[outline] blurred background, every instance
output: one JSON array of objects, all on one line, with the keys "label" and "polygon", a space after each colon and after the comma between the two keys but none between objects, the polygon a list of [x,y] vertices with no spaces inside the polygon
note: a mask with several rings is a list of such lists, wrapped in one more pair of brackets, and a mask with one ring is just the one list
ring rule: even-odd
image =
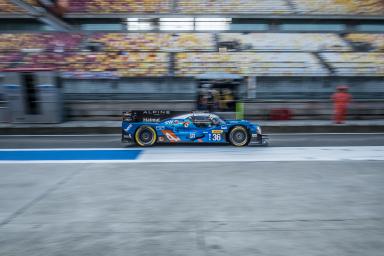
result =
[{"label": "blurred background", "polygon": [[232,113],[236,111],[236,102],[242,102],[246,118],[273,120],[307,119],[311,120],[330,119],[332,112],[331,95],[339,85],[347,85],[354,100],[347,115],[349,119],[379,119],[384,115],[384,1],[380,0],[227,0],[223,1],[209,0],[110,0],[70,1],[0,0],[0,122],[33,123],[55,123],[67,120],[117,120],[122,112],[129,109],[207,110]]},{"label": "blurred background", "polygon": [[[74,256],[81,255],[104,256],[178,256],[182,255],[275,256],[384,256],[384,0],[42,0],[0,0],[0,256]],[[269,136],[269,147],[252,146],[241,148],[224,145],[162,145],[144,148],[121,143],[121,113],[130,110],[159,110],[190,111],[195,109],[212,111],[225,118],[243,118],[260,124],[263,133]],[[343,121],[346,113],[347,125],[332,125]]]}]

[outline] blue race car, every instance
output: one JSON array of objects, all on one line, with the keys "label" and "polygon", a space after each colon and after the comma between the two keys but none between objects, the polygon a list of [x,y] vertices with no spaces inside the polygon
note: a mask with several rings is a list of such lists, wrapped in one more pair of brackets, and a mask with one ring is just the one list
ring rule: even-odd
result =
[{"label": "blue race car", "polygon": [[135,143],[140,146],[151,146],[157,143],[229,143],[235,146],[241,147],[250,144],[267,145],[266,137],[262,133],[260,126],[245,120],[224,120],[215,114],[202,112],[179,113],[165,110],[151,110],[147,111],[132,111],[123,113],[122,130],[122,142],[131,143]]}]

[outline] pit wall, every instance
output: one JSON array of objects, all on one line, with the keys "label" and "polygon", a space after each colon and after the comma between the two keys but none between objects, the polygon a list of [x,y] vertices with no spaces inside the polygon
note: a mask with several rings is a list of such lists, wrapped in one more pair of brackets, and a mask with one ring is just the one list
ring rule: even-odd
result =
[{"label": "pit wall", "polygon": [[[287,78],[266,77],[257,79],[255,98],[247,98],[250,96],[246,90],[243,96],[245,103],[245,118],[269,120],[273,117],[273,111],[287,111],[291,114],[290,118],[298,120],[309,119],[329,119],[332,114],[332,105],[330,98],[337,85],[347,84],[353,97],[348,114],[350,119],[384,119],[384,81],[381,77],[330,78]],[[184,111],[190,111],[196,108],[195,104],[197,83],[194,78],[127,78],[118,80],[85,80],[63,79],[61,85],[64,96],[64,103],[66,120],[119,120],[122,111],[133,109],[164,109]],[[0,122],[7,122],[7,106],[0,87]]]},{"label": "pit wall", "polygon": [[[248,94],[246,90],[243,96],[245,103],[245,114],[246,118],[268,120],[273,118],[275,111],[288,110],[292,119],[300,120],[307,119],[329,119],[332,114],[332,105],[330,97],[338,85],[348,85],[354,100],[350,106],[349,119],[373,119],[384,118],[384,80],[379,77],[329,77],[325,78],[313,77],[257,77],[256,82],[256,90],[254,95]],[[117,80],[63,80],[63,90],[65,97],[65,105],[67,120],[115,120],[120,118],[121,112],[131,109],[164,109],[186,111],[194,110],[196,107],[195,103],[197,83],[194,78],[173,78],[129,78]]]},{"label": "pit wall", "polygon": [[[301,120],[326,120],[331,118],[333,111],[333,106],[331,100],[291,100],[279,101],[268,100],[262,101],[246,102],[244,107],[245,111],[245,116],[250,119],[269,120],[285,120],[286,114],[287,112],[290,116],[286,119]],[[349,106],[348,115],[348,119],[355,120],[384,119],[384,101],[380,100],[354,100]]]}]

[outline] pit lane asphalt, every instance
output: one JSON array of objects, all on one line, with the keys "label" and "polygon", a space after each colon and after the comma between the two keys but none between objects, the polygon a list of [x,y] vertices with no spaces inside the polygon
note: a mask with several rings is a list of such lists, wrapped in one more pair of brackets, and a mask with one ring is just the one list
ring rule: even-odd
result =
[{"label": "pit lane asphalt", "polygon": [[[31,136],[25,135],[13,135],[9,136],[5,135],[0,136],[0,149],[40,148],[114,148],[125,147],[134,148],[133,144],[130,146],[120,143],[120,134],[106,134],[104,135],[45,135],[35,135]],[[367,134],[269,134],[270,147],[309,147],[332,146],[384,146],[384,134]],[[203,144],[193,144],[175,145],[163,144],[158,147],[202,147],[225,147],[231,145]]]},{"label": "pit lane asphalt", "polygon": [[[171,256],[181,255],[206,256],[236,255],[249,256],[260,255],[293,256],[302,255],[381,256],[384,249],[384,182],[383,161],[344,161],[326,161],[284,162],[278,161],[254,162],[146,163],[101,163],[71,164],[27,163],[1,164],[0,170],[0,255],[24,256],[57,255],[69,256],[76,255],[109,256],[146,255]],[[123,147],[117,135],[66,136],[0,136],[0,148],[110,148]],[[384,146],[384,134],[272,134],[270,138],[272,147],[359,146]],[[166,145],[153,148],[162,152],[162,147],[182,150],[186,147],[201,149],[201,145]],[[206,145],[206,149],[214,151],[218,148],[232,150],[231,146]]]},{"label": "pit lane asphalt", "polygon": [[64,164],[2,164],[0,170],[0,256],[79,255],[106,256],[124,256],[128,255],[143,256],[153,255],[160,256],[235,256],[296,256],[300,255],[313,256],[327,255],[348,256],[382,256],[384,249],[384,182],[383,161],[337,161],[323,162],[310,161],[306,162],[276,162],[212,163],[134,163],[129,165],[122,163]]}]

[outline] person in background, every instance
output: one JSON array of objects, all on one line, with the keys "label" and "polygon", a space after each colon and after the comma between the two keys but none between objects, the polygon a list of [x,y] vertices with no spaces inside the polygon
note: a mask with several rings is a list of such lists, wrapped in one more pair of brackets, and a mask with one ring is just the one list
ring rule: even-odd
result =
[{"label": "person in background", "polygon": [[220,110],[220,92],[218,90],[214,89],[212,90],[213,104],[213,111],[217,111]]},{"label": "person in background", "polygon": [[208,104],[207,97],[205,95],[201,94],[199,94],[198,99],[197,106],[197,110],[199,110],[203,111],[208,109]]},{"label": "person in background", "polygon": [[213,94],[211,90],[209,90],[207,96],[207,100],[208,110],[209,112],[213,112],[214,110],[214,98]]},{"label": "person in background", "polygon": [[331,98],[332,98],[334,110],[334,121],[336,124],[340,124],[344,123],[347,112],[348,105],[350,102],[352,98],[350,94],[348,92],[348,87],[346,86],[337,86],[337,91],[333,94]]},{"label": "person in background", "polygon": [[235,101],[232,90],[228,89],[225,89],[224,92],[224,99],[226,103],[227,109],[227,110],[232,111],[236,110],[235,109]]}]

